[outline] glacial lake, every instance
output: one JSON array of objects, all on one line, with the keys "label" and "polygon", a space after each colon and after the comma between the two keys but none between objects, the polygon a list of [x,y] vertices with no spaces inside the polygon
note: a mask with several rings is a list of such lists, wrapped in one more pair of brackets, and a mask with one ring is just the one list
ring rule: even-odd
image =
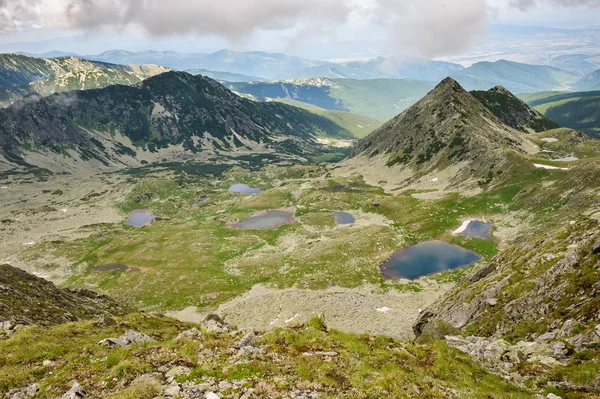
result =
[{"label": "glacial lake", "polygon": [[391,279],[399,279],[403,278],[414,280],[427,275],[455,269],[472,264],[482,259],[478,254],[459,246],[436,240],[425,242],[412,246],[406,247],[395,253],[379,267],[384,277]]},{"label": "glacial lake", "polygon": [[466,228],[462,233],[463,236],[467,238],[478,238],[490,240],[495,241],[491,234],[493,228],[493,224],[488,224],[475,220],[469,222]]},{"label": "glacial lake", "polygon": [[263,192],[263,190],[259,188],[254,188],[249,186],[245,184],[234,184],[229,187],[229,191],[231,192],[245,194],[258,194]]},{"label": "glacial lake", "polygon": [[125,225],[133,227],[141,227],[152,222],[157,218],[150,212],[146,210],[137,210],[132,212],[131,212],[125,224]]},{"label": "glacial lake", "polygon": [[337,224],[342,225],[354,224],[355,222],[355,218],[350,214],[346,212],[334,212],[334,218]]},{"label": "glacial lake", "polygon": [[232,228],[245,230],[248,229],[261,229],[275,227],[288,223],[294,220],[294,215],[288,212],[281,211],[275,210],[266,212],[264,215],[256,216],[252,217],[237,223],[232,226]]}]

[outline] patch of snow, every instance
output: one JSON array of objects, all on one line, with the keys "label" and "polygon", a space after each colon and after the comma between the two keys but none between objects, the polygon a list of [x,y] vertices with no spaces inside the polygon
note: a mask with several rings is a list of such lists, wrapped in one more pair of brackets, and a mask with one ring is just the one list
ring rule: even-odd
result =
[{"label": "patch of snow", "polygon": [[576,161],[580,159],[574,156],[568,156],[561,158],[553,159],[553,161],[562,162],[567,162]]},{"label": "patch of snow", "polygon": [[1,187],[0,188],[1,189],[8,189],[8,186],[3,186]]},{"label": "patch of snow", "polygon": [[469,220],[465,220],[460,227],[453,231],[452,235],[457,235],[463,233],[467,228],[469,224],[473,221],[475,221],[472,219],[467,219]]},{"label": "patch of snow", "polygon": [[62,212],[65,213],[67,212],[67,208],[65,208],[61,209]]},{"label": "patch of snow", "polygon": [[385,313],[392,310],[391,308],[387,307],[383,307],[375,309],[377,311],[383,313]]},{"label": "patch of snow", "polygon": [[434,178],[430,181],[435,182],[439,181],[439,178],[436,177]]},{"label": "patch of snow", "polygon": [[538,168],[546,169],[551,170],[563,170],[565,171],[570,169],[566,168],[565,168],[548,165],[538,164],[534,164],[535,167]]},{"label": "patch of snow", "polygon": [[286,324],[291,322],[295,319],[300,316],[299,314],[295,314],[294,316],[289,319],[285,320],[285,322]]},{"label": "patch of snow", "polygon": [[35,242],[27,242],[23,243],[23,245],[30,246],[35,245]]},{"label": "patch of snow", "polygon": [[555,138],[543,138],[540,140],[546,142],[551,143],[556,142],[559,140]]}]

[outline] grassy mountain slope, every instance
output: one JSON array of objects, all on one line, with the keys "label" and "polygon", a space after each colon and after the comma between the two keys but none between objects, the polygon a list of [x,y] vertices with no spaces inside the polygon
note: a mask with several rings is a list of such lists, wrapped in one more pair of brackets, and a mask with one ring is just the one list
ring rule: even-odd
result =
[{"label": "grassy mountain slope", "polygon": [[504,123],[518,130],[525,132],[539,132],[558,128],[560,126],[537,111],[529,107],[526,103],[519,99],[503,87],[495,87],[487,91],[474,91],[470,93],[474,96],[499,119]]},{"label": "grassy mountain slope", "polygon": [[569,127],[575,129],[581,130],[595,137],[600,137],[600,91],[566,93],[547,97],[529,102],[530,105],[547,117],[555,121],[562,126]]},{"label": "grassy mountain slope", "polygon": [[398,116],[385,124],[378,130],[360,141],[353,150],[352,156],[362,158],[366,163],[370,157],[386,157],[388,166],[398,165],[410,167],[422,173],[437,169],[441,170],[453,165],[464,162],[470,165],[462,171],[471,176],[475,175],[479,178],[485,175],[492,177],[500,170],[508,152],[513,151],[524,154],[536,151],[536,146],[521,133],[502,123],[472,95],[466,91],[453,79],[447,78],[421,100]]},{"label": "grassy mountain slope", "polygon": [[[76,290],[60,289],[50,282],[4,263],[0,268],[0,321],[10,321],[15,324],[49,325],[87,319],[96,318],[101,315],[124,314],[125,308],[108,297],[85,290]],[[3,332],[0,328],[0,339]]]},{"label": "grassy mountain slope", "polygon": [[[209,149],[214,153],[243,149],[261,148],[286,154],[305,155],[315,154],[318,150],[314,140],[316,136],[351,138],[352,134],[330,120],[301,109],[277,103],[257,103],[239,97],[212,79],[177,72],[168,72],[146,80],[136,87],[113,86],[103,89],[60,93],[48,97],[30,96],[0,112],[0,147],[8,160],[20,160],[24,149],[31,148],[65,154],[74,149],[83,159],[97,159],[105,163],[117,160],[120,155],[135,155],[136,148],[152,151],[174,145],[182,145],[185,150],[194,153]],[[105,143],[101,139],[111,140],[118,131],[136,147],[124,147],[122,143]]]},{"label": "grassy mountain slope", "polygon": [[470,67],[451,75],[455,79],[468,90],[485,90],[495,86],[502,86],[515,93],[528,92],[558,90],[566,90],[579,79],[579,75],[548,66],[532,65],[503,60],[493,62],[480,62],[475,64]]},{"label": "grassy mountain slope", "polygon": [[[235,346],[243,336],[240,332],[214,333],[201,326],[179,322],[168,318],[144,315],[133,315],[117,319],[118,324],[96,327],[90,322],[71,323],[47,329],[31,328],[19,332],[9,340],[0,342],[2,365],[0,369],[0,393],[28,386],[34,381],[39,383],[36,398],[58,398],[71,388],[74,378],[88,391],[89,397],[150,399],[156,397],[172,397],[173,392],[182,397],[202,398],[210,392],[217,392],[220,398],[267,398],[302,397],[337,398],[371,397],[406,398],[417,397],[439,399],[455,396],[470,399],[486,397],[493,391],[494,397],[510,399],[530,399],[532,393],[526,389],[517,387],[486,371],[460,352],[443,344],[423,346],[382,337],[351,335],[327,329],[321,319],[315,318],[311,323],[256,334],[258,340],[242,351]],[[102,339],[121,336],[129,328],[153,337],[156,341],[125,348],[111,348],[96,344]],[[197,333],[175,340],[178,334],[196,327]],[[49,366],[41,366],[45,359],[54,362]]]},{"label": "grassy mountain slope", "polygon": [[346,111],[367,116],[382,121],[389,120],[417,101],[435,86],[432,82],[407,79],[375,79],[363,80],[314,78],[288,81],[263,82],[228,84],[227,86],[234,91],[250,95],[260,100],[271,99],[290,99],[314,105],[324,109]]}]

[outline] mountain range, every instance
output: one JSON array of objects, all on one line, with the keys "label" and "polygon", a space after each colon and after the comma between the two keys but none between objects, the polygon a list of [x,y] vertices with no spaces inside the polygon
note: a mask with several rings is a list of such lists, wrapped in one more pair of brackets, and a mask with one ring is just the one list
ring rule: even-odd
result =
[{"label": "mountain range", "polygon": [[136,164],[138,152],[151,156],[176,145],[178,157],[218,157],[224,155],[276,154],[299,159],[319,153],[319,146],[316,142],[316,137],[353,138],[352,134],[331,120],[302,109],[278,103],[258,103],[239,97],[212,79],[180,72],[168,72],[145,80],[136,86],[112,86],[102,89],[58,93],[47,97],[31,94],[0,112],[0,147],[7,160],[25,165],[36,151],[40,151],[55,164],[83,161],[98,161],[103,164]]}]

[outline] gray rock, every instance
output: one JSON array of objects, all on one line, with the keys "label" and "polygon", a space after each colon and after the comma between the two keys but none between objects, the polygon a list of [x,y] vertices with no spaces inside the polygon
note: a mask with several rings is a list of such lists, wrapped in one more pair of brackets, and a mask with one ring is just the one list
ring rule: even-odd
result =
[{"label": "gray rock", "polygon": [[153,338],[142,333],[138,332],[134,330],[127,330],[123,335],[118,338],[111,338],[105,339],[99,342],[99,344],[111,347],[129,348],[132,345],[145,343],[150,342],[156,342]]},{"label": "gray rock", "polygon": [[177,366],[175,367],[170,369],[165,375],[167,382],[171,383],[177,376],[185,376],[190,374],[191,373],[191,369],[187,367],[181,366]]},{"label": "gray rock", "polygon": [[39,389],[39,384],[35,383],[27,387],[10,390],[8,393],[8,399],[27,399],[34,398],[37,393]]},{"label": "gray rock", "polygon": [[295,399],[312,399],[317,398],[319,397],[319,393],[315,391],[311,391],[305,390],[303,391],[295,391],[290,394],[290,398]]},{"label": "gray rock", "polygon": [[552,393],[551,393],[546,396],[546,399],[562,399],[561,397],[556,395]]},{"label": "gray rock", "polygon": [[56,366],[56,362],[49,360],[44,360],[42,364],[44,368],[45,367],[54,368]]},{"label": "gray rock", "polygon": [[588,348],[594,347],[600,344],[600,324],[593,330],[589,331],[585,333],[579,334],[567,339],[567,342],[573,346],[577,349]]},{"label": "gray rock", "polygon": [[87,396],[87,392],[75,379],[72,383],[72,388],[68,391],[62,396],[61,395],[60,399],[74,399],[83,398]]},{"label": "gray rock", "polygon": [[180,385],[175,383],[165,388],[164,392],[163,392],[165,396],[170,397],[178,397],[181,392],[181,387],[179,386]]},{"label": "gray rock", "polygon": [[240,348],[238,351],[238,356],[242,356],[247,355],[245,356],[254,355],[258,355],[263,353],[262,349],[253,347],[251,346],[247,346]]},{"label": "gray rock", "polygon": [[209,392],[204,395],[205,399],[220,399],[220,397],[218,395],[213,392]]},{"label": "gray rock", "polygon": [[600,254],[600,239],[598,239],[592,246],[592,254]]},{"label": "gray rock", "polygon": [[196,338],[201,336],[201,332],[196,328],[195,327],[191,329],[181,332],[173,341],[178,342],[184,340]]},{"label": "gray rock", "polygon": [[214,314],[210,314],[204,319],[203,325],[209,332],[218,333],[226,333],[232,330],[231,326],[224,322],[218,315]]},{"label": "gray rock", "polygon": [[253,333],[255,332],[251,332],[247,334],[239,341],[237,343],[235,346],[238,348],[246,347],[247,346],[251,346],[251,347],[255,346],[257,341],[257,336]]},{"label": "gray rock", "polygon": [[493,298],[490,298],[486,299],[486,301],[487,305],[492,306],[496,306],[497,304],[497,299]]}]

